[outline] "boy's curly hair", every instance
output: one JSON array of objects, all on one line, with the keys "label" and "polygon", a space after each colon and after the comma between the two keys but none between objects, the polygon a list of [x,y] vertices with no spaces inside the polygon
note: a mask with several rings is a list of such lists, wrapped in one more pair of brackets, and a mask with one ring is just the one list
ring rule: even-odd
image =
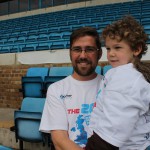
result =
[{"label": "boy's curly hair", "polygon": [[122,18],[122,19],[115,22],[109,25],[103,30],[102,37],[104,40],[105,42],[106,37],[109,36],[109,38],[114,39],[118,39],[119,41],[124,40],[129,44],[132,50],[135,50],[140,46],[142,49],[141,53],[138,56],[139,59],[143,58],[142,57],[142,55],[146,54],[148,48],[147,47],[146,42],[148,39],[148,35],[144,32],[144,28],[131,16],[126,16]]},{"label": "boy's curly hair", "polygon": [[115,22],[109,25],[103,30],[102,34],[102,38],[105,42],[107,36],[112,39],[116,39],[119,41],[124,40],[128,43],[131,48],[131,50],[135,51],[136,50],[140,47],[141,47],[141,52],[135,59],[133,63],[135,67],[138,71],[142,73],[146,80],[150,83],[150,68],[148,63],[141,62],[141,59],[144,54],[146,54],[148,48],[146,42],[148,39],[148,35],[144,32],[144,28],[131,16],[128,15],[128,16],[123,17],[122,19]]}]

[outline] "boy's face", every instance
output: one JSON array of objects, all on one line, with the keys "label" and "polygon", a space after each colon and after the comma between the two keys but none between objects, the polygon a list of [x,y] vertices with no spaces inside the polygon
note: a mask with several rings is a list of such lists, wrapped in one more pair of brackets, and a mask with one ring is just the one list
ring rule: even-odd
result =
[{"label": "boy's face", "polygon": [[129,45],[125,40],[118,41],[117,39],[111,39],[108,37],[106,37],[105,44],[107,51],[107,58],[111,66],[112,64],[112,67],[115,67],[126,64],[133,62],[134,57],[133,57],[135,52],[133,51],[132,50]]}]

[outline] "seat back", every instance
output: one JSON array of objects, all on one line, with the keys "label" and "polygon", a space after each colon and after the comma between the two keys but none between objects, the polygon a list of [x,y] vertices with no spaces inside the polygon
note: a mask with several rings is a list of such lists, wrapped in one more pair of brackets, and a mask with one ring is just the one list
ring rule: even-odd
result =
[{"label": "seat back", "polygon": [[23,97],[43,97],[43,82],[42,77],[38,76],[30,77],[31,76],[27,77],[22,77],[22,85],[23,93]]},{"label": "seat back", "polygon": [[42,77],[43,81],[46,75],[47,77],[49,69],[50,68],[44,67],[31,67],[33,68],[29,68],[27,71],[26,77],[27,75],[27,77],[32,76],[38,76]]},{"label": "seat back", "polygon": [[21,107],[21,111],[34,112],[41,112],[42,114],[44,106],[45,102],[45,99],[47,98],[35,98],[27,97],[23,99]]},{"label": "seat back", "polygon": [[23,97],[39,97],[39,98],[43,97],[43,89],[44,91],[43,87],[44,89],[43,83],[44,85],[44,79],[46,75],[47,77],[49,70],[49,68],[45,67],[32,67],[34,68],[29,68],[27,71],[27,73],[25,77],[22,77],[22,83]]},{"label": "seat back", "polygon": [[101,67],[102,66],[97,66],[95,70],[95,71],[97,74],[101,74],[101,70],[102,72]]},{"label": "seat back", "polygon": [[40,123],[41,119],[42,113],[38,112],[28,112],[16,110],[14,113],[15,123],[15,130],[16,140],[18,140],[18,139],[22,141],[33,142],[40,142],[44,141],[43,135],[42,134],[39,130]]},{"label": "seat back", "polygon": [[68,76],[72,74],[73,72],[73,67],[71,66],[67,66],[65,67],[51,67],[49,72],[49,76]]},{"label": "seat back", "polygon": [[44,106],[45,102],[45,98],[31,98],[27,97],[23,99],[21,107],[21,110],[16,110],[14,113],[15,131],[16,141],[20,140],[20,149],[23,149],[23,141],[32,142],[41,142],[45,143],[45,139],[43,135],[39,130],[40,123]]},{"label": "seat back", "polygon": [[0,150],[14,150],[10,148],[5,146],[0,145]]}]

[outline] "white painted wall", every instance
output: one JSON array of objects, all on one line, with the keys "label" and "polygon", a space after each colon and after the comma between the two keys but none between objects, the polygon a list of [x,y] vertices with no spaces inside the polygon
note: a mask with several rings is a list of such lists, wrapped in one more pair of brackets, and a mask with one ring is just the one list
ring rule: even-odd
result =
[{"label": "white painted wall", "polygon": [[[0,54],[0,65],[8,65],[25,64],[42,64],[51,63],[56,64],[67,63],[71,63],[69,55],[69,51],[68,49],[66,50],[57,50],[39,51],[25,52],[13,54]],[[148,51],[146,55],[144,56],[143,56],[142,60],[150,61],[150,44],[148,47]],[[106,50],[103,46],[103,54],[101,60],[100,58],[100,62],[104,62],[107,61],[106,54]]]}]

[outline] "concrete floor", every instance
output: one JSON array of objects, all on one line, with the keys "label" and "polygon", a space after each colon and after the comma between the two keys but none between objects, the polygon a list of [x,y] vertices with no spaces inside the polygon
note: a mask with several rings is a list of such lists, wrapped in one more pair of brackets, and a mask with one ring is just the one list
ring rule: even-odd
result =
[{"label": "concrete floor", "polygon": [[13,120],[14,114],[14,110],[16,109],[8,108],[0,108],[0,121],[11,120]]}]

